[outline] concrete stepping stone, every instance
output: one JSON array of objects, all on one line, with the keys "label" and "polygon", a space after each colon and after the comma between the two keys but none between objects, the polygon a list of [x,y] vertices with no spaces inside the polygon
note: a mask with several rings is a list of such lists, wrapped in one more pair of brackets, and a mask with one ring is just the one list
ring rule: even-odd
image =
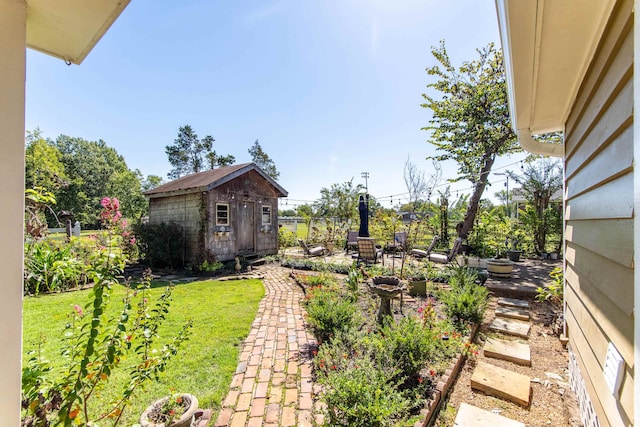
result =
[{"label": "concrete stepping stone", "polygon": [[454,427],[525,427],[523,423],[489,412],[462,402],[458,410],[456,418],[454,422]]},{"label": "concrete stepping stone", "polygon": [[513,341],[509,341],[492,338],[488,338],[484,346],[484,356],[509,361],[524,366],[531,366],[531,353],[529,345]]},{"label": "concrete stepping stone", "polygon": [[530,320],[530,315],[528,311],[522,309],[511,307],[497,307],[495,310],[496,317],[497,316],[516,319],[521,320]]},{"label": "concrete stepping stone", "polygon": [[515,403],[525,407],[529,407],[530,395],[530,377],[492,365],[482,362],[478,362],[471,379],[471,388]]},{"label": "concrete stepping stone", "polygon": [[489,329],[507,334],[521,337],[528,338],[528,334],[530,329],[530,324],[519,320],[496,317],[493,321],[489,326]]},{"label": "concrete stepping stone", "polygon": [[498,305],[502,306],[506,306],[519,308],[524,309],[529,308],[529,302],[525,300],[516,299],[510,298],[503,298],[505,297],[498,299]]}]

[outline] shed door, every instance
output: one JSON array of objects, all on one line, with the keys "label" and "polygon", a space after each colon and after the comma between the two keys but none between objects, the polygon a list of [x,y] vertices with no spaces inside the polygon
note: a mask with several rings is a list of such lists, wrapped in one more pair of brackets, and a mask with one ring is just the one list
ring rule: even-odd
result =
[{"label": "shed door", "polygon": [[255,245],[254,241],[255,229],[255,206],[253,202],[246,201],[239,204],[238,213],[237,253],[251,253],[255,252]]}]

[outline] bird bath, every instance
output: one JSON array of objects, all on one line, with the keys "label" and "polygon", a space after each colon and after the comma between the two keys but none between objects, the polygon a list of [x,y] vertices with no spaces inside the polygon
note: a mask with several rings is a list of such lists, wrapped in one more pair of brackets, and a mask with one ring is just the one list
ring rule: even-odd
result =
[{"label": "bird bath", "polygon": [[[392,316],[391,305],[391,299],[393,299],[405,289],[405,284],[401,282],[399,278],[386,276],[375,276],[369,284],[369,289],[380,297],[380,305],[378,313],[378,322],[381,323],[384,316]],[[401,297],[401,307],[402,305],[402,295]]]}]

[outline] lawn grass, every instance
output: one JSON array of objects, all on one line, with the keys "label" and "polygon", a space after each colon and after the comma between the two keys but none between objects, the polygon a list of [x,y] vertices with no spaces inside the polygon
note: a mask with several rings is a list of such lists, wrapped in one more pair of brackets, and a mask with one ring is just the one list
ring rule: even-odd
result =
[{"label": "lawn grass", "polygon": [[[178,392],[191,393],[197,397],[201,408],[213,408],[217,412],[226,394],[237,364],[242,342],[247,335],[257,312],[258,304],[264,294],[264,288],[260,280],[218,281],[208,280],[175,286],[170,312],[160,331],[161,339],[173,336],[189,318],[193,320],[192,336],[181,348],[157,383],[148,383],[146,388],[137,392],[120,425],[133,425],[141,413],[152,401],[169,394],[173,388]],[[53,370],[59,375],[65,359],[59,356],[62,345],[60,338],[74,304],[86,305],[88,290],[68,293],[25,298],[23,306],[23,359],[28,360],[27,352],[35,347],[45,337],[42,348],[44,354],[57,368]],[[108,402],[118,396],[128,380],[126,367],[136,362],[125,360],[98,397],[101,402]],[[116,287],[114,291],[110,310],[117,311],[121,309],[120,301],[125,292],[123,287]],[[150,289],[150,299],[163,292],[163,287]]]}]

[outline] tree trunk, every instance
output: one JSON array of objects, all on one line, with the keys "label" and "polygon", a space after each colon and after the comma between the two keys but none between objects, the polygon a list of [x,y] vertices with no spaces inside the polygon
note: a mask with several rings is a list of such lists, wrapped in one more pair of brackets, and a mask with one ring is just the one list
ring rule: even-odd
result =
[{"label": "tree trunk", "polygon": [[456,230],[458,233],[458,237],[466,239],[469,233],[472,231],[477,213],[479,204],[487,183],[489,174],[494,163],[495,159],[495,155],[490,155],[485,158],[484,163],[477,181],[474,185],[474,190],[470,199],[468,208],[461,226],[460,224],[456,226]]}]

